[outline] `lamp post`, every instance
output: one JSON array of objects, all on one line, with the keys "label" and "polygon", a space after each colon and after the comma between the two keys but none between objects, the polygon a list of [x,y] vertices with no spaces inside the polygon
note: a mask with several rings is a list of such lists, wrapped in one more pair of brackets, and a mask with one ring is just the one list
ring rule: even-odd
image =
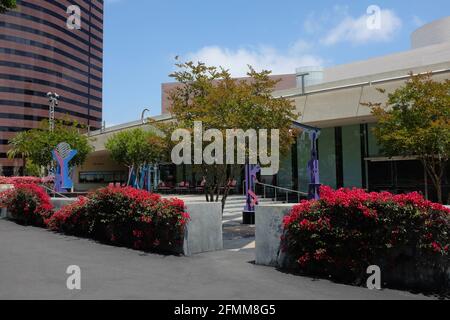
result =
[{"label": "lamp post", "polygon": [[145,118],[145,114],[146,112],[150,112],[150,110],[146,108],[146,109],[143,110],[141,116],[141,120],[143,125],[144,124],[146,123]]},{"label": "lamp post", "polygon": [[303,72],[305,73],[298,73],[297,76],[301,78],[301,84],[302,94],[305,94],[306,90],[305,85],[305,77],[311,74],[307,72]]},{"label": "lamp post", "polygon": [[49,128],[51,132],[53,132],[55,127],[55,108],[58,104],[59,103],[58,101],[60,97],[57,93],[49,92],[48,91],[47,96],[49,100]]}]

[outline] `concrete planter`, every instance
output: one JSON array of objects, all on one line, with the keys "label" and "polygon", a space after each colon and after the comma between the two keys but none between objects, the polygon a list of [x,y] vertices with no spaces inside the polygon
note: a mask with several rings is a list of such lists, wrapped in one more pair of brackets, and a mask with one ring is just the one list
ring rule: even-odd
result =
[{"label": "concrete planter", "polygon": [[[222,208],[221,203],[208,203],[203,202],[199,203],[186,203],[187,211],[190,215],[191,219],[187,225],[184,238],[182,253],[187,256],[204,252],[218,251],[223,249],[222,224]],[[71,199],[52,198],[52,203],[56,211],[63,207],[71,204],[78,199]],[[1,218],[12,218],[6,209],[1,209]]]},{"label": "concrete planter", "polygon": [[184,255],[189,256],[199,253],[222,250],[223,248],[222,225],[222,212],[221,203],[186,203],[187,211],[190,215],[191,219],[186,228],[183,249]]},{"label": "concrete planter", "polygon": [[[410,258],[417,256],[411,248],[400,248],[396,250],[389,256],[375,264],[381,267],[383,281],[390,284],[413,289],[421,289],[431,291],[437,288],[450,290],[450,267],[448,258],[442,257],[437,260],[433,257],[421,257],[422,264],[416,263],[415,259]],[[430,262],[435,262],[438,266],[433,268],[430,264]],[[398,257],[403,257],[402,259],[398,259]]]},{"label": "concrete planter", "polygon": [[[298,267],[295,262],[295,258],[283,253],[281,249],[281,237],[283,233],[282,219],[293,209],[293,204],[281,204],[277,205],[265,205],[256,207],[256,264],[281,268],[287,268]],[[415,259],[392,262],[395,257],[402,256],[402,252],[407,257],[415,257],[414,252],[407,248],[399,248],[397,252],[393,252],[391,257],[385,257],[377,263],[385,272],[381,274],[384,282],[405,287],[431,290],[450,285],[450,268],[448,259],[442,259],[440,264],[442,268],[441,271],[426,267],[417,266]]]},{"label": "concrete planter", "polygon": [[55,212],[61,209],[61,208],[71,204],[78,200],[77,198],[52,198],[51,201],[52,204]]},{"label": "concrete planter", "polygon": [[8,212],[6,208],[1,208],[0,211],[0,219],[4,219],[8,218]]},{"label": "concrete planter", "polygon": [[14,185],[10,184],[0,184],[0,192],[2,192],[12,189],[14,189]]},{"label": "concrete planter", "polygon": [[[76,198],[51,198],[51,202],[54,208],[54,210],[55,212],[59,210],[63,207],[71,204],[77,200]],[[1,208],[0,214],[0,218],[12,218],[10,214],[8,213],[6,208]]]},{"label": "concrete planter", "polygon": [[[0,184],[0,192],[3,192],[14,188],[14,186],[9,184]],[[0,208],[0,219],[10,218],[6,208]]]},{"label": "concrete planter", "polygon": [[281,252],[281,238],[283,231],[282,221],[285,216],[289,214],[294,205],[291,204],[278,204],[274,205],[262,205],[256,207],[255,216],[256,232],[255,230],[256,246],[256,264],[277,267],[281,267],[286,259],[286,255]]}]

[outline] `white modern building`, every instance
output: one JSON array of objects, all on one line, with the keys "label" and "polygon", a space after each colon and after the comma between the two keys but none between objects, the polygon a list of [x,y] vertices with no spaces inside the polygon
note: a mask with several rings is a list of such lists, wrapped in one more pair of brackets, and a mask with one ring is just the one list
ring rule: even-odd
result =
[{"label": "white modern building", "polygon": [[[282,81],[281,89],[274,92],[274,96],[293,99],[301,116],[299,122],[321,128],[322,132],[319,141],[319,150],[321,183],[335,187],[362,187],[371,190],[386,190],[395,192],[418,190],[434,199],[434,191],[421,163],[414,158],[406,159],[400,157],[389,159],[383,156],[371,131],[376,121],[368,108],[360,104],[364,102],[386,102],[386,96],[375,89],[382,88],[388,93],[404,85],[410,72],[417,73],[431,72],[435,81],[450,79],[450,16],[423,26],[412,34],[410,50],[367,60],[325,68],[298,68],[297,74],[279,76]],[[91,136],[96,138],[95,151],[84,166],[77,169],[75,180],[77,190],[88,190],[110,182],[122,181],[128,171],[111,161],[104,147],[104,143],[108,137],[117,131],[144,125],[141,121],[132,123],[92,132]],[[307,162],[309,158],[309,141],[299,139],[289,155],[283,160],[279,174],[273,177],[263,177],[267,183],[295,190],[307,191],[309,180],[307,173]],[[162,179],[171,179],[175,181],[198,180],[187,166],[182,168],[168,165],[162,171]],[[450,178],[447,173],[444,195],[450,192]],[[163,84],[163,104],[167,104],[164,94],[164,88],[172,88],[177,84]],[[155,120],[170,120],[170,115],[164,114]],[[163,113],[167,109],[167,105],[163,105]]]}]

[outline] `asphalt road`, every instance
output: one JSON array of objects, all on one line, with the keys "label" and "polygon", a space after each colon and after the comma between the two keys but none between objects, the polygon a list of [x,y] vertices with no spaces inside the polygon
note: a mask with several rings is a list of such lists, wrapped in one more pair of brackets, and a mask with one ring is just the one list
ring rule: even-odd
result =
[{"label": "asphalt road", "polygon": [[[0,299],[168,299],[193,300],[230,299],[234,300],[245,299],[423,299],[428,297],[394,290],[371,291],[363,288],[342,285],[323,280],[319,280],[283,273],[272,268],[257,266],[250,262],[254,259],[253,249],[235,249],[197,255],[192,257],[179,257],[148,254],[124,248],[119,248],[100,244],[93,241],[60,235],[38,228],[20,226],[10,221],[0,220]],[[66,270],[69,265],[78,265],[81,269],[81,290],[69,291],[66,286],[67,275]]]}]

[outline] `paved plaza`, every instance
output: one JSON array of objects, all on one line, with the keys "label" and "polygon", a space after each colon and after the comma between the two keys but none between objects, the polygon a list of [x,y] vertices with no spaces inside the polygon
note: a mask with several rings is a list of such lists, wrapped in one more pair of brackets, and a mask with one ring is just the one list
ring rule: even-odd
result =
[{"label": "paved plaza", "polygon": [[[393,290],[371,291],[367,289],[343,285],[284,273],[272,268],[254,265],[254,240],[250,227],[243,227],[239,230],[234,227],[224,234],[226,250],[187,257],[167,256],[147,253],[100,244],[90,240],[56,234],[43,229],[21,226],[6,220],[0,220],[0,299],[188,299],[198,300],[209,299],[385,299],[422,299],[430,297]],[[81,291],[69,291],[66,286],[67,275],[66,270],[69,265],[78,265],[81,269]]]}]

